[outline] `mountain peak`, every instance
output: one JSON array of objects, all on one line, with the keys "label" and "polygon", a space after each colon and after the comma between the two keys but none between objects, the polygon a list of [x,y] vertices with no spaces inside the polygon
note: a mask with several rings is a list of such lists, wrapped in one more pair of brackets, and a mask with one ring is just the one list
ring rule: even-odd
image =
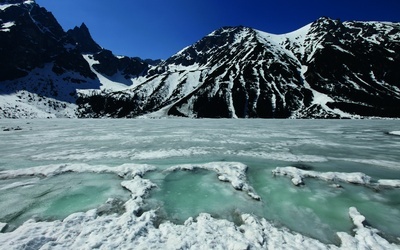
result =
[{"label": "mountain peak", "polygon": [[321,17],[311,24],[311,28],[318,29],[319,29],[322,31],[326,31],[335,30],[342,26],[342,21],[341,23],[340,19],[332,19],[328,17]]},{"label": "mountain peak", "polygon": [[99,52],[102,48],[94,41],[90,33],[88,28],[85,23],[82,23],[79,28],[78,26],[74,27],[74,29],[70,30],[67,31],[67,34],[74,39],[79,49],[84,53],[95,53]]}]

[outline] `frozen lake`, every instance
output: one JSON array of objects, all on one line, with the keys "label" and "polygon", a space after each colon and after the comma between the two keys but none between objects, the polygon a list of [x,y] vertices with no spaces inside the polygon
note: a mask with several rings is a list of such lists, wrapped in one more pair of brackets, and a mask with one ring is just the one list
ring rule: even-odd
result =
[{"label": "frozen lake", "polygon": [[[55,119],[51,120],[0,120],[0,230],[0,246],[41,248],[84,246],[91,248],[126,248],[135,243],[138,248],[154,247],[159,248],[199,248],[198,244],[219,248],[266,247],[273,243],[279,247],[284,234],[284,243],[297,242],[300,234],[305,245],[296,245],[300,248],[320,242],[321,247],[346,247],[339,231],[353,238],[361,229],[351,218],[350,206],[356,208],[366,219],[368,227],[379,230],[379,237],[396,249],[400,242],[400,121],[392,120],[194,120],[185,119],[79,120]],[[201,242],[203,233],[214,240]],[[267,227],[277,234],[267,238]],[[185,243],[179,237],[185,237]]]}]

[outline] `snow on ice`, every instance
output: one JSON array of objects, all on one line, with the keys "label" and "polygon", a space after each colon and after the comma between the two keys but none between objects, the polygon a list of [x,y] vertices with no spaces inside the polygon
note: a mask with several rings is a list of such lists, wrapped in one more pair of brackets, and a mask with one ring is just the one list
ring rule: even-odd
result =
[{"label": "snow on ice", "polygon": [[332,182],[346,182],[354,184],[365,185],[376,185],[384,187],[391,187],[396,188],[400,187],[400,180],[379,180],[375,183],[371,181],[371,177],[363,173],[357,172],[353,173],[331,172],[319,172],[307,170],[303,170],[292,166],[286,167],[278,167],[274,170],[272,172],[273,175],[287,176],[291,178],[292,183],[297,186],[304,184],[304,178],[314,178]]},{"label": "snow on ice", "polygon": [[[14,231],[0,234],[0,245],[6,249],[34,248],[41,249],[128,249],[133,247],[137,249],[264,249],[378,249],[395,249],[399,247],[391,244],[379,236],[377,230],[366,227],[362,224],[365,218],[354,208],[350,208],[349,214],[356,228],[354,237],[346,233],[337,233],[342,242],[340,247],[324,244],[317,240],[290,231],[284,228],[277,228],[267,221],[248,214],[243,214],[241,218],[243,223],[239,226],[226,220],[215,219],[211,215],[203,213],[196,218],[188,218],[183,225],[177,225],[170,222],[165,222],[156,227],[154,223],[157,215],[155,210],[144,211],[140,216],[138,212],[144,204],[144,200],[149,191],[156,186],[152,182],[137,175],[130,180],[123,181],[122,185],[132,193],[131,198],[125,204],[126,211],[121,215],[114,214],[106,215],[100,215],[96,209],[85,212],[75,213],[61,221],[43,222],[38,222],[32,219],[26,222]],[[1,230],[7,225],[0,223]],[[215,163],[204,166],[211,168]],[[242,165],[239,169],[244,169]]]},{"label": "snow on ice", "polygon": [[254,189],[248,184],[247,179],[246,172],[248,168],[247,166],[241,163],[235,162],[216,162],[212,163],[195,165],[191,164],[174,166],[165,171],[173,171],[182,170],[191,171],[197,169],[204,169],[216,172],[220,181],[230,182],[235,189],[245,191],[252,198],[260,201],[261,197],[255,193]]},{"label": "snow on ice", "polygon": [[400,131],[393,131],[389,132],[389,134],[394,135],[400,136]]}]

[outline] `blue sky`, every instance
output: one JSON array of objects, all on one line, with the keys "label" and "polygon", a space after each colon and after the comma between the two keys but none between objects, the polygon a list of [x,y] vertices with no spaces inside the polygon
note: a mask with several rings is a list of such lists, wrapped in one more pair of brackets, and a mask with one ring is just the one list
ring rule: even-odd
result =
[{"label": "blue sky", "polygon": [[267,32],[279,34],[290,32],[311,22],[322,16],[326,16],[344,21],[349,20],[372,21],[385,21],[400,22],[400,0],[337,0],[333,1],[319,0],[302,1],[298,0],[277,0],[273,1],[261,0],[203,0],[199,1],[187,0],[117,0],[113,1],[97,0],[35,0],[38,4],[52,12],[65,30],[78,26],[83,22],[87,25],[94,39],[100,46],[113,51],[116,55],[138,56],[142,58],[165,59],[187,46],[197,41],[214,30],[224,26],[235,26],[240,25],[247,26]]}]

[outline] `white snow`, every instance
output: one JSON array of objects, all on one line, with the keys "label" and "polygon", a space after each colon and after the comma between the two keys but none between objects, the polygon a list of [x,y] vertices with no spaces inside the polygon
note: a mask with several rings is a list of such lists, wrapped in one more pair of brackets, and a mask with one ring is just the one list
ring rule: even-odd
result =
[{"label": "white snow", "polygon": [[0,10],[3,11],[8,8],[12,6],[15,6],[17,4],[1,4],[0,6]]},{"label": "white snow", "polygon": [[301,54],[302,55],[304,55],[304,44],[306,36],[310,29],[311,25],[311,23],[304,26],[297,30],[288,33],[282,34],[273,34],[257,30],[258,36],[264,40],[268,42],[272,43],[276,45],[281,45],[283,49],[285,44],[286,43],[290,43],[299,48],[297,52]]},{"label": "white snow", "polygon": [[364,173],[356,172],[351,173],[335,172],[319,172],[301,169],[289,166],[290,167],[278,167],[274,170],[272,172],[273,175],[287,176],[291,178],[292,183],[297,186],[304,184],[303,180],[306,178],[315,178],[331,182],[346,182],[354,184],[366,185],[382,187],[400,188],[400,179],[395,180],[381,179],[376,181],[376,183],[372,182],[372,178]]},{"label": "white snow", "polygon": [[382,237],[378,235],[379,231],[375,229],[364,226],[365,217],[359,213],[357,209],[351,206],[349,210],[349,215],[353,222],[356,227],[355,232],[355,236],[353,237],[346,233],[341,232],[337,234],[342,242],[341,248],[345,249],[400,249],[400,246],[391,244]]},{"label": "white snow", "polygon": [[[177,225],[170,222],[163,222],[157,229],[152,222],[157,218],[154,210],[147,211],[139,216],[135,215],[143,204],[146,195],[150,189],[154,188],[154,184],[137,176],[121,184],[133,192],[130,200],[125,204],[126,212],[119,216],[115,214],[103,216],[98,216],[95,209],[84,213],[75,213],[60,221],[44,222],[28,221],[14,231],[6,233],[0,233],[0,245],[6,249],[32,248],[49,249],[128,249],[132,248],[139,249],[384,249],[396,249],[400,247],[389,243],[378,235],[375,229],[364,227],[362,223],[366,219],[354,208],[350,208],[349,215],[356,227],[355,232],[355,237],[343,232],[337,233],[341,240],[341,246],[326,245],[314,239],[291,232],[284,228],[277,228],[267,221],[248,214],[240,215],[244,224],[237,226],[232,222],[212,218],[209,214],[201,214],[196,218],[190,218],[182,225]],[[0,226],[5,226],[3,222]]]},{"label": "white snow", "polygon": [[55,115],[47,112],[40,109],[34,105],[27,104],[17,98],[15,94],[11,94],[9,95],[0,95],[0,117],[7,118],[33,118],[31,117],[40,118],[55,118]]},{"label": "white snow", "polygon": [[400,188],[400,180],[395,180],[381,179],[383,180],[378,180],[379,187],[380,186],[385,187],[389,187]]},{"label": "white snow", "polygon": [[88,63],[93,73],[94,72],[95,73],[101,84],[100,90],[105,90],[118,91],[128,89],[133,83],[132,79],[127,79],[119,72],[115,75],[111,77],[107,77],[103,75],[96,71],[93,67],[94,64],[98,64],[99,62],[93,59],[93,56],[89,54],[87,54],[83,55],[83,57]]},{"label": "white snow", "polygon": [[[334,113],[340,115],[340,117],[349,117],[349,118],[353,117],[353,116],[338,109],[332,109],[327,106],[328,101],[329,102],[334,102],[334,100],[326,94],[319,92],[311,87],[308,82],[304,80],[304,86],[308,89],[312,91],[313,95],[313,99],[312,103],[321,106],[323,109]],[[308,68],[307,66],[302,66],[301,69],[301,75],[304,76]]]},{"label": "white snow", "polygon": [[213,163],[201,164],[197,165],[191,164],[183,165],[179,165],[168,168],[166,171],[188,170],[191,171],[195,169],[204,169],[216,172],[220,181],[230,182],[235,189],[245,191],[252,198],[260,201],[261,197],[257,195],[252,187],[248,183],[246,173],[248,167],[242,163],[234,162],[211,162]]},{"label": "white snow", "polygon": [[346,182],[365,185],[370,183],[371,178],[363,173],[355,172],[357,173],[352,173],[330,172],[322,172],[310,171],[304,170],[288,166],[290,167],[278,167],[272,171],[273,175],[278,175],[287,176],[291,177],[292,183],[297,186],[303,183],[303,179],[308,177],[311,178],[316,178],[327,181],[337,181]]},{"label": "white snow", "polygon": [[120,176],[141,176],[145,173],[149,171],[155,170],[155,167],[149,165],[141,164],[143,165],[135,164],[124,164],[119,166],[111,167],[103,165],[92,165],[80,163],[72,164],[59,164],[47,165],[35,167],[19,169],[10,170],[6,170],[0,171],[0,179],[9,179],[21,177],[27,177],[38,176],[36,177],[53,176],[58,175],[70,172],[81,173],[89,172],[92,173],[114,173]]},{"label": "white snow", "polygon": [[[0,118],[76,118],[76,110],[77,106],[75,103],[76,98],[75,95],[77,87],[84,89],[91,89],[98,88],[100,84],[97,80],[86,78],[76,72],[67,72],[61,75],[57,75],[52,71],[53,63],[49,63],[40,68],[35,68],[26,76],[15,80],[2,82],[0,86],[0,91],[10,94],[4,95],[0,95]],[[73,80],[80,81],[78,86]],[[58,99],[60,96],[61,100]]]},{"label": "white snow", "polygon": [[5,32],[10,32],[10,28],[13,26],[15,26],[15,22],[11,21],[13,22],[8,22],[1,24],[1,26],[0,31]]}]

